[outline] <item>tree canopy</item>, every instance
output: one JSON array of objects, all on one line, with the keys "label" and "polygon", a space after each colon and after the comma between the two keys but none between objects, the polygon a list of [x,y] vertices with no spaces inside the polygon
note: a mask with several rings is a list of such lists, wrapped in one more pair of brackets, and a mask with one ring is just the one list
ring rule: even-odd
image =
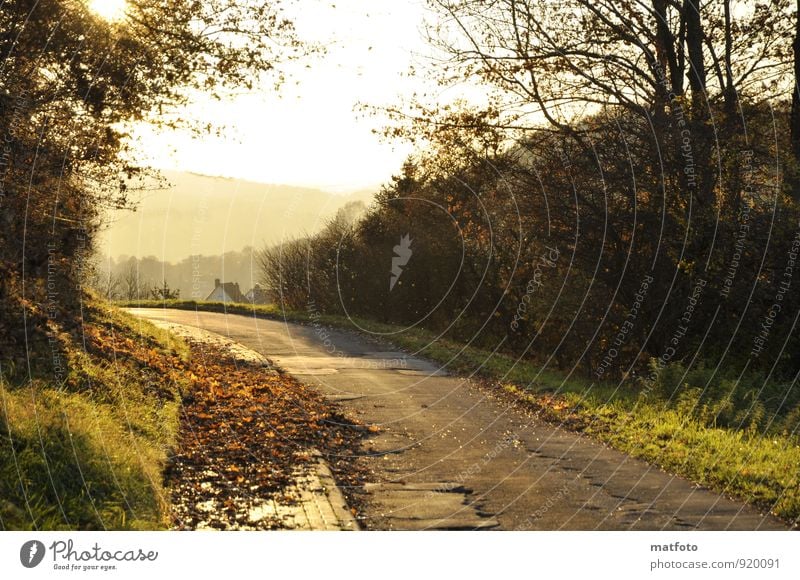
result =
[{"label": "tree canopy", "polygon": [[[145,122],[164,127],[183,127],[198,131],[208,128],[208,121],[182,118],[181,106],[196,95],[221,98],[236,87],[252,88],[270,81],[276,86],[282,81],[281,63],[304,54],[308,48],[297,39],[291,22],[283,17],[279,2],[258,3],[232,0],[127,0],[124,18],[110,21],[93,12],[84,0],[16,0],[0,4],[0,133],[3,137],[0,207],[3,226],[0,230],[0,301],[19,318],[21,304],[51,314],[66,313],[81,293],[77,290],[81,270],[86,268],[100,208],[104,205],[126,205],[129,179],[144,172],[127,138],[133,123]],[[6,315],[0,325],[16,327]]]},{"label": "tree canopy", "polygon": [[[445,103],[422,96],[390,108],[397,122],[386,133],[414,138],[428,147],[409,160],[363,219],[350,227],[334,222],[324,234],[265,252],[264,272],[289,308],[313,308],[411,326],[420,324],[467,344],[508,352],[599,381],[630,381],[647,395],[660,376],[671,376],[663,395],[671,400],[682,396],[683,376],[699,371],[707,382],[701,398],[733,422],[745,420],[728,410],[790,412],[794,429],[800,401],[792,390],[800,365],[796,326],[800,309],[796,262],[800,241],[797,174],[797,93],[793,64],[797,11],[789,0],[730,1],[664,0],[640,1],[430,0],[429,38],[435,51],[428,72],[442,87],[475,86],[463,102]],[[408,236],[413,252],[394,288],[386,287],[394,247]]]}]

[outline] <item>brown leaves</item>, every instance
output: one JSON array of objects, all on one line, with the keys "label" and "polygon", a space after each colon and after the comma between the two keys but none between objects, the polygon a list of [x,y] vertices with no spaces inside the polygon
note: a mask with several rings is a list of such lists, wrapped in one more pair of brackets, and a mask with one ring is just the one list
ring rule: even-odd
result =
[{"label": "brown leaves", "polygon": [[[235,527],[247,519],[247,506],[268,496],[278,497],[294,481],[298,467],[313,460],[314,448],[328,457],[338,478],[350,483],[358,482],[351,458],[357,452],[362,430],[338,415],[330,402],[292,378],[261,366],[233,359],[224,347],[205,343],[192,346],[193,362],[180,372],[194,385],[184,402],[180,446],[168,469],[167,479],[172,488],[175,517],[182,527],[195,527],[198,522],[211,520],[210,525],[223,528]],[[207,507],[211,501],[216,511],[210,517]]]},{"label": "brown leaves", "polygon": [[101,359],[112,361],[119,359],[124,359],[132,362],[141,368],[142,372],[158,378],[153,384],[157,394],[165,394],[169,383],[181,383],[193,380],[193,374],[187,370],[187,365],[179,357],[172,353],[162,352],[149,345],[144,337],[131,338],[125,334],[126,330],[112,325],[103,325],[87,323],[81,327],[83,341],[89,354],[99,354]]}]

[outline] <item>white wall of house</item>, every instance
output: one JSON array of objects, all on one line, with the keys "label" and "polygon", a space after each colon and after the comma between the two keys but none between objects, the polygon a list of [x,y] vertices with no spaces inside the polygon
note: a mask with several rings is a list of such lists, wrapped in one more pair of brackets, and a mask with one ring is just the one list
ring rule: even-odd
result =
[{"label": "white wall of house", "polygon": [[220,302],[234,302],[233,298],[229,296],[222,286],[217,286],[209,295],[205,301]]}]

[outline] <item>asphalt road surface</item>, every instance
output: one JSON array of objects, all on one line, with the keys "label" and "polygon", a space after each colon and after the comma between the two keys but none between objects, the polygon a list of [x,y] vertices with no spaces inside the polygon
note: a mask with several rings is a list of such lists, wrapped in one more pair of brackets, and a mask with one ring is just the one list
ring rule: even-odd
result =
[{"label": "asphalt road surface", "polygon": [[498,399],[487,390],[463,378],[447,375],[431,362],[394,351],[364,335],[239,315],[160,309],[130,309],[140,317],[197,327],[225,336],[260,353],[307,384],[313,385],[361,422],[378,426],[381,431],[365,442],[364,455],[352,460],[363,462],[375,480],[367,486],[366,529],[436,529],[617,530],[634,529],[657,530],[746,530],[786,528],[779,519],[611,449],[603,444],[536,419]]}]

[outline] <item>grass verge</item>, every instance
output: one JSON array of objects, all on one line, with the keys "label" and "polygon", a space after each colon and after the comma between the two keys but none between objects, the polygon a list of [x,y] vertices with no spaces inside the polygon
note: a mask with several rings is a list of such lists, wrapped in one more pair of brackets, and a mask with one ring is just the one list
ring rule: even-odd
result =
[{"label": "grass verge", "polygon": [[189,353],[185,344],[150,324],[130,316],[112,307],[94,303],[84,307],[83,319],[71,332],[56,324],[38,330],[41,339],[34,343],[28,357],[30,367],[23,376],[7,364],[0,366],[0,470],[0,530],[160,529],[167,524],[168,501],[162,484],[162,472],[170,449],[176,444],[182,377],[170,370]]},{"label": "grass verge", "polygon": [[[124,304],[128,306],[175,308],[233,313],[325,325],[352,330],[358,327],[377,333],[383,333],[397,346],[435,360],[453,372],[479,376],[490,381],[545,418],[571,429],[589,434],[620,450],[705,486],[768,510],[795,527],[800,523],[800,439],[798,435],[798,407],[779,417],[766,412],[761,402],[754,398],[749,405],[735,405],[733,392],[751,393],[759,390],[759,385],[736,384],[727,391],[728,380],[710,371],[685,372],[676,366],[669,366],[652,376],[646,385],[630,381],[620,384],[594,383],[551,370],[544,370],[536,364],[439,338],[435,334],[420,328],[402,330],[398,326],[311,312],[285,312],[275,305],[226,304],[188,301],[138,301]],[[726,395],[709,398],[709,386],[716,379]],[[668,375],[679,376],[678,388],[667,379]]]}]

